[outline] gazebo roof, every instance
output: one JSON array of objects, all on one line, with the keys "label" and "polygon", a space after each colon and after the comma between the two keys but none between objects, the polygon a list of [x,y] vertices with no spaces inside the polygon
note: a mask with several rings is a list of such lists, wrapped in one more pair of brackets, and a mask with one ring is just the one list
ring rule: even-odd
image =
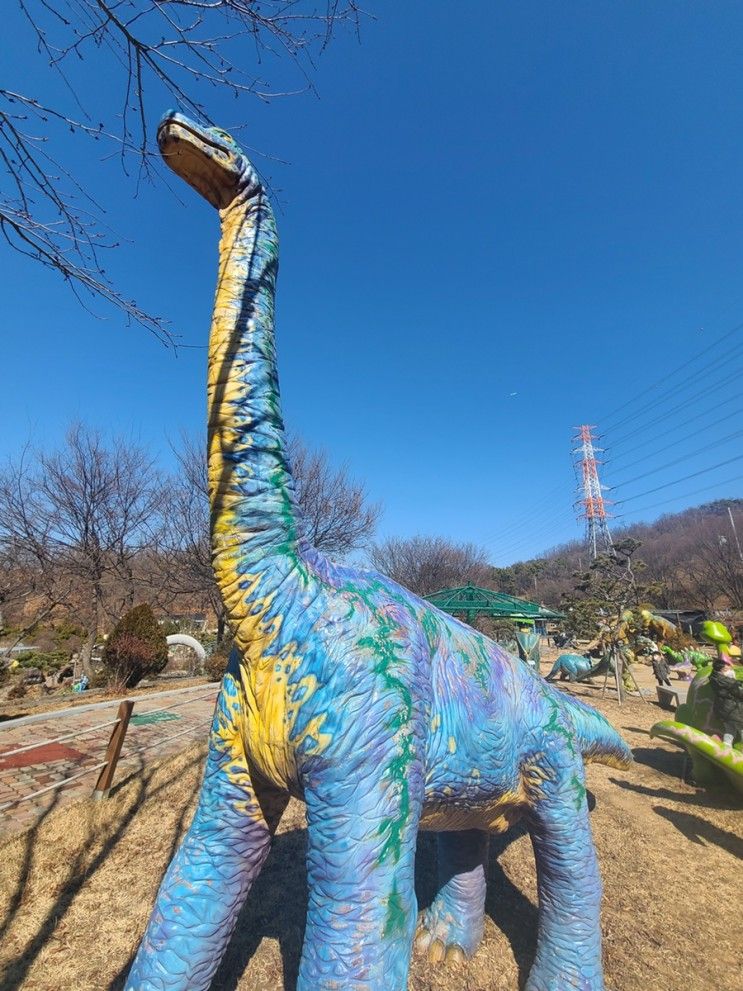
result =
[{"label": "gazebo roof", "polygon": [[491,616],[515,619],[562,619],[565,615],[546,608],[536,603],[499,592],[469,584],[461,587],[441,590],[425,597],[432,604],[449,613],[478,613]]}]

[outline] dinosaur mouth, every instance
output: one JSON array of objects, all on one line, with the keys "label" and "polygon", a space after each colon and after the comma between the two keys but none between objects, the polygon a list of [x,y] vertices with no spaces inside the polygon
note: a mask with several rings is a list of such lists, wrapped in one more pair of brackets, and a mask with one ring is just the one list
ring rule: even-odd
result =
[{"label": "dinosaur mouth", "polygon": [[158,127],[157,140],[160,152],[167,165],[213,205],[216,209],[223,209],[234,199],[237,181],[234,155],[226,146],[196,127],[179,115],[174,115],[165,118]]},{"label": "dinosaur mouth", "polygon": [[184,134],[188,135],[200,145],[212,148],[225,155],[229,154],[227,146],[191,124],[187,119],[179,114],[171,114],[159,123],[157,134],[157,140],[160,147],[172,140],[179,140]]}]

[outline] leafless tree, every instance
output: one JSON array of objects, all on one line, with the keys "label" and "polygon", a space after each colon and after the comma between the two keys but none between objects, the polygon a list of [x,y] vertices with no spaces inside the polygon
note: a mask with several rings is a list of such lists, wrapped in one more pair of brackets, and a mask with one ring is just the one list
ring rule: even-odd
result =
[{"label": "leafless tree", "polygon": [[289,444],[289,455],[295,480],[301,532],[313,546],[327,553],[342,556],[365,545],[376,527],[380,509],[379,504],[370,504],[363,485],[349,478],[346,467],[333,468],[324,452],[309,450],[300,439],[293,437]]},{"label": "leafless tree", "polygon": [[427,595],[444,588],[456,586],[468,583],[481,583],[487,579],[489,571],[485,552],[471,543],[456,543],[442,537],[416,536],[408,539],[392,538],[372,546],[369,553],[370,560],[375,568],[419,595]]},{"label": "leafless tree", "polygon": [[88,630],[81,657],[85,670],[90,674],[90,659],[104,614],[114,615],[133,603],[136,585],[133,565],[137,556],[152,542],[162,498],[159,478],[151,458],[138,446],[119,439],[107,446],[99,434],[76,425],[69,430],[63,449],[32,457],[28,451],[20,462],[9,465],[0,487],[0,538],[13,545],[17,552],[33,562],[48,608],[63,604],[74,609]]},{"label": "leafless tree", "polygon": [[165,508],[157,553],[150,562],[150,576],[169,602],[183,600],[214,613],[218,625],[217,638],[221,642],[225,625],[224,609],[212,569],[206,465],[204,445],[184,434],[175,452],[179,469],[167,481],[164,492]]},{"label": "leafless tree", "polygon": [[[223,607],[212,569],[208,495],[206,476],[205,445],[194,438],[183,437],[175,452],[178,462],[178,472],[168,481],[162,534],[157,559],[153,561],[157,585],[167,594],[199,602],[217,615],[219,639],[224,625]],[[363,546],[371,536],[379,514],[379,506],[369,503],[363,486],[349,477],[345,468],[334,469],[324,453],[309,450],[300,440],[293,438],[289,446],[300,517],[300,531],[319,549],[330,554],[343,555]]]},{"label": "leafless tree", "polygon": [[677,580],[686,598],[702,604],[711,611],[724,607],[743,610],[743,565],[735,542],[730,532],[720,533],[727,521],[724,517],[721,519],[708,519],[697,524],[694,531],[694,539],[685,559],[679,564]]},{"label": "leafless tree", "polygon": [[[149,157],[153,115],[149,99],[156,97],[160,108],[167,102],[206,122],[210,120],[199,91],[215,87],[238,97],[252,95],[265,101],[287,93],[263,76],[269,64],[279,73],[283,62],[294,64],[300,89],[309,87],[314,58],[329,42],[338,24],[359,25],[356,0],[73,0],[15,0],[21,15],[29,24],[36,43],[26,56],[47,63],[50,81],[63,85],[64,98],[26,92],[21,85],[0,89],[0,155],[6,178],[0,189],[0,229],[9,245],[62,275],[77,293],[81,290],[119,306],[129,317],[169,340],[165,321],[146,312],[111,283],[101,262],[101,251],[118,243],[102,222],[103,208],[91,198],[73,166],[67,165],[64,135],[70,132],[96,141],[110,153],[119,153],[123,167],[150,176],[157,160]],[[94,101],[96,75],[112,78],[120,93],[119,106],[99,110]]]}]

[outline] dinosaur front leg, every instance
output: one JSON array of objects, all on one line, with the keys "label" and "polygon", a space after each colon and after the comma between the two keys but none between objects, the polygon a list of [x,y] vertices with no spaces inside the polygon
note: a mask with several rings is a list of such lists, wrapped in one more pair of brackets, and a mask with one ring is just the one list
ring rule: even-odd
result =
[{"label": "dinosaur front leg", "polygon": [[205,775],[194,819],[162,882],[148,926],[126,983],[126,991],[204,991],[209,987],[235,925],[240,908],[269,851],[271,838],[287,802],[285,795],[254,786],[235,723],[234,701],[225,693],[226,683],[219,698],[211,733]]},{"label": "dinosaur front leg", "polygon": [[366,767],[338,771],[338,781],[306,795],[308,822],[308,914],[297,991],[405,991],[417,913],[414,879],[415,842],[422,801],[422,773],[419,767],[408,768],[399,788],[378,777],[379,765],[371,762]]},{"label": "dinosaur front leg", "polygon": [[573,760],[556,770],[556,778],[544,782],[542,798],[537,801],[530,817],[530,832],[536,859],[539,902],[539,927],[536,957],[526,985],[526,991],[603,991],[600,918],[601,884],[588,816],[582,764]]},{"label": "dinosaur front leg", "polygon": [[439,890],[433,902],[423,915],[421,931],[416,940],[416,949],[427,952],[433,962],[444,960],[456,962],[474,954],[483,936],[487,865],[489,840],[486,833],[477,830],[438,833],[438,868]]}]

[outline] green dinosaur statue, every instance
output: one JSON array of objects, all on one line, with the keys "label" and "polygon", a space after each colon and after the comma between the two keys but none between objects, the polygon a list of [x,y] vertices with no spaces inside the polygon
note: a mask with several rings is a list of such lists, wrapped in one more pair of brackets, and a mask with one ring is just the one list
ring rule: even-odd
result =
[{"label": "green dinosaur statue", "polygon": [[[705,640],[716,645],[718,650],[718,661],[701,668],[689,686],[686,702],[677,707],[674,720],[662,720],[651,727],[651,735],[684,746],[691,760],[693,781],[702,786],[713,786],[727,781],[736,790],[743,793],[743,751],[740,744],[733,744],[732,735],[725,739],[726,726],[719,713],[719,701],[716,705],[717,680],[720,672],[724,671],[725,676],[720,683],[725,690],[732,679],[734,684],[743,683],[743,667],[732,664],[731,653],[741,653],[731,646],[732,638],[728,630],[720,622],[708,621],[702,625],[701,632]],[[743,699],[743,687],[739,691],[732,689]]]}]

